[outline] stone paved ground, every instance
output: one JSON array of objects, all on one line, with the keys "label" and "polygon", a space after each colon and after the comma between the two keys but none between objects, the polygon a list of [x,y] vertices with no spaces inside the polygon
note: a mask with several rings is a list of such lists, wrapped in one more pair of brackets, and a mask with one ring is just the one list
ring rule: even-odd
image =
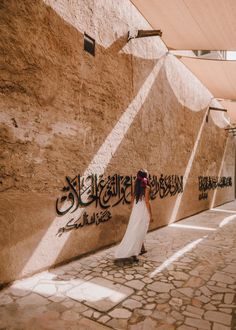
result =
[{"label": "stone paved ground", "polygon": [[107,329],[160,329],[164,330],[171,329],[187,330],[196,329],[217,330],[236,329],[236,201],[224,205],[219,208],[196,215],[172,225],[152,232],[147,235],[146,246],[149,252],[142,256],[138,264],[115,265],[112,258],[114,247],[49,271],[38,274],[30,278],[14,282],[11,286],[0,291],[0,330],[7,329],[23,330],[54,329],[94,329],[98,330]]}]

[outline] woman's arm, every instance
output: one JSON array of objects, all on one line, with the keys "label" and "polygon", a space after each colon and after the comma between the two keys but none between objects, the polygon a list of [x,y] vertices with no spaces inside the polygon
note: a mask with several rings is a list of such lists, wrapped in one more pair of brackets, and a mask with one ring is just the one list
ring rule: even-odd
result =
[{"label": "woman's arm", "polygon": [[147,186],[145,192],[145,201],[150,217],[151,222],[152,220],[152,213],[150,201],[150,188],[151,187]]}]

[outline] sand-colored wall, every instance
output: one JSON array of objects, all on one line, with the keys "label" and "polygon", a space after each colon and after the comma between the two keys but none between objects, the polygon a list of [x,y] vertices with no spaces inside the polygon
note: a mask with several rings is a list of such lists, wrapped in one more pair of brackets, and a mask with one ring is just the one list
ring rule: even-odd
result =
[{"label": "sand-colored wall", "polygon": [[[0,282],[8,282],[119,241],[124,233],[129,215],[130,185],[123,182],[111,185],[112,197],[107,187],[98,186],[98,192],[92,196],[88,189],[81,197],[84,203],[92,203],[83,209],[80,205],[78,183],[63,193],[62,189],[66,184],[66,176],[73,178],[80,174],[86,178],[91,174],[103,175],[104,179],[117,174],[117,180],[124,176],[134,177],[140,167],[146,168],[154,176],[152,192],[160,184],[152,203],[154,221],[150,230],[211,207],[234,199],[234,163],[235,155],[233,139],[210,118],[207,124],[205,118],[211,95],[191,73],[173,55],[166,55],[166,48],[158,37],[132,40],[127,43],[128,30],[151,28],[128,0],[72,1],[34,0],[5,0],[1,2],[0,13],[3,28],[0,33],[1,76],[0,81],[0,146],[1,150],[0,177]],[[98,203],[103,200],[112,218],[97,225],[91,224],[61,232],[71,218],[74,225],[82,212],[87,212],[90,219],[94,212],[100,214],[105,211]],[[199,200],[199,176],[222,177],[232,177],[232,186],[208,191],[208,199]],[[183,176],[184,193],[174,193],[175,183],[170,189],[163,184],[161,174],[165,177],[170,175]],[[84,31],[96,40],[96,56],[94,57],[83,50]],[[56,211],[56,203],[63,195],[68,197],[66,204],[58,203],[58,209],[72,207],[61,217]],[[83,188],[89,188],[88,180]]]}]

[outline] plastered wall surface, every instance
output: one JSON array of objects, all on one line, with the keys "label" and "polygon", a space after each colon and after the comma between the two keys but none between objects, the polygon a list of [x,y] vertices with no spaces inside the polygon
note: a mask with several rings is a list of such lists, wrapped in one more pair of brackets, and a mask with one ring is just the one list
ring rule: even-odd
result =
[{"label": "plastered wall surface", "polygon": [[[153,229],[234,199],[235,150],[233,138],[210,117],[206,124],[206,112],[212,96],[198,80],[173,56],[167,53],[167,49],[158,37],[131,40],[127,42],[128,30],[151,28],[136,9],[128,0],[55,1],[3,0],[0,7],[0,15],[3,28],[0,33],[1,76],[0,81],[0,190],[0,282],[5,283],[41,270],[120,241],[126,228],[130,212],[129,205],[132,182],[139,168],[148,168],[152,189]],[[96,41],[95,57],[84,51],[84,31]],[[213,190],[214,182],[219,186]],[[206,184],[199,186],[200,181]]]}]

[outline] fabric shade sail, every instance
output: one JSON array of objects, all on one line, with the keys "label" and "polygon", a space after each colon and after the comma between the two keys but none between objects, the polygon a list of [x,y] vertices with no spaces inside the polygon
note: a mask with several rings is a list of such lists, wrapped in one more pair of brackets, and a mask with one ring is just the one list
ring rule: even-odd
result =
[{"label": "fabric shade sail", "polygon": [[185,65],[208,89],[212,93],[215,98],[236,100],[236,61],[215,60],[209,59],[196,58],[186,57],[179,57],[180,61],[185,64]]},{"label": "fabric shade sail", "polygon": [[160,29],[162,32],[162,39],[169,49],[184,50],[236,50],[236,0],[131,0],[131,1],[154,29]]}]

